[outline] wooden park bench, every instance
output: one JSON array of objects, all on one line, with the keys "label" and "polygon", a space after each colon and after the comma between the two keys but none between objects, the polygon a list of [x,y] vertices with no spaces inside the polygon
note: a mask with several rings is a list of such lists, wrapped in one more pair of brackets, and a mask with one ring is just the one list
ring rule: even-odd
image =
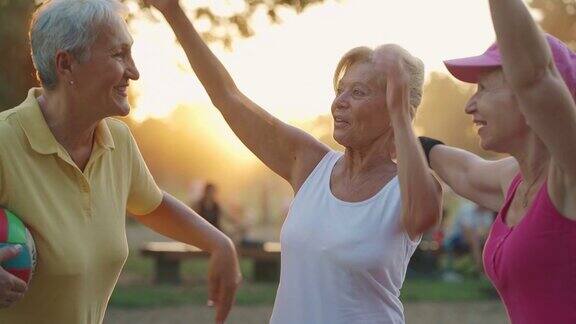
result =
[{"label": "wooden park bench", "polygon": [[[155,282],[159,284],[178,284],[182,282],[180,271],[180,266],[182,261],[190,259],[207,258],[210,256],[207,252],[201,250],[196,247],[179,242],[148,242],[141,247],[140,251],[143,256],[152,257],[155,261]],[[276,281],[279,279],[280,267],[280,244],[276,242],[265,242],[262,246],[236,247],[239,257],[252,259],[253,263],[253,279],[256,281]]]}]

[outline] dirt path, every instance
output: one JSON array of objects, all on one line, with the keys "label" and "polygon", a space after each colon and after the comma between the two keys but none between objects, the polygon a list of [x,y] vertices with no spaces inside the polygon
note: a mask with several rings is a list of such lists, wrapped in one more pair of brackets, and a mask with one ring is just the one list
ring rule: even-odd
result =
[{"label": "dirt path", "polygon": [[[418,302],[405,304],[406,322],[410,324],[503,324],[507,323],[504,309],[498,301],[488,301],[486,302],[460,303],[444,303]],[[181,307],[130,310],[113,308],[109,309],[104,324],[110,324],[196,324],[213,323],[213,311],[205,307],[193,306],[183,306]],[[227,324],[258,324],[267,323],[271,312],[271,307],[261,306],[257,307],[234,307]]]}]

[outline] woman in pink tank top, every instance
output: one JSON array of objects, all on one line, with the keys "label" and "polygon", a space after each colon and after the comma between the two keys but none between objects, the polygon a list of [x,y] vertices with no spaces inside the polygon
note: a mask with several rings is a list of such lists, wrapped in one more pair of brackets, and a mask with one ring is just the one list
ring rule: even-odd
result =
[{"label": "woman in pink tank top", "polygon": [[490,0],[490,7],[498,41],[479,56],[445,61],[447,68],[456,78],[479,86],[465,109],[477,126],[481,144],[484,149],[509,154],[510,157],[495,161],[488,161],[466,151],[444,145],[440,142],[429,138],[420,138],[431,166],[455,192],[483,206],[499,212],[485,246],[483,260],[486,273],[500,294],[512,323],[576,323],[576,106],[574,100],[576,93],[576,55],[562,42],[540,31],[522,0]]}]

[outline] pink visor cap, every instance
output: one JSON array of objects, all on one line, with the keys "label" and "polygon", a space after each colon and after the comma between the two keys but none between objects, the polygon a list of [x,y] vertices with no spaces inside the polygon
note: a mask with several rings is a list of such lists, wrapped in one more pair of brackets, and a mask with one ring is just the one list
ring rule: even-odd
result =
[{"label": "pink visor cap", "polygon": [[[462,81],[470,83],[477,83],[480,74],[501,67],[501,59],[497,43],[493,43],[483,54],[477,56],[443,61],[449,72],[456,78]],[[573,98],[576,98],[576,54],[571,50],[562,42],[553,36],[546,34],[546,38],[552,53],[556,67],[564,80]]]}]

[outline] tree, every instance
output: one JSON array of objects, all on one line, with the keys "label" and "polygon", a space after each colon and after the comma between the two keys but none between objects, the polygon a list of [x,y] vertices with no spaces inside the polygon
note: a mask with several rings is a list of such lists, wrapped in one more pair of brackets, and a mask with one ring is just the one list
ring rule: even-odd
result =
[{"label": "tree", "polygon": [[271,23],[278,23],[282,21],[279,12],[282,9],[288,9],[300,13],[311,6],[325,2],[325,0],[244,0],[244,8],[230,15],[219,15],[214,13],[210,7],[198,7],[193,10],[193,15],[198,19],[205,19],[211,24],[206,32],[202,33],[203,38],[209,42],[221,42],[228,48],[232,45],[233,39],[239,37],[250,37],[255,33],[250,26],[250,21],[255,14],[260,11],[264,11],[268,17]]},{"label": "tree", "polygon": [[[26,95],[26,91],[37,84],[34,69],[30,55],[28,40],[28,31],[31,14],[41,0],[0,0],[0,111],[11,108],[21,102]],[[322,3],[326,0],[245,0],[243,9],[230,15],[218,15],[209,7],[199,7],[192,10],[192,15],[198,19],[206,19],[209,23],[209,28],[201,34],[207,42],[221,42],[229,48],[234,38],[243,37],[250,37],[254,33],[250,26],[252,17],[258,12],[264,10],[272,23],[280,22],[280,11],[283,7],[299,13],[313,5]],[[137,0],[121,0],[127,3]]]}]

